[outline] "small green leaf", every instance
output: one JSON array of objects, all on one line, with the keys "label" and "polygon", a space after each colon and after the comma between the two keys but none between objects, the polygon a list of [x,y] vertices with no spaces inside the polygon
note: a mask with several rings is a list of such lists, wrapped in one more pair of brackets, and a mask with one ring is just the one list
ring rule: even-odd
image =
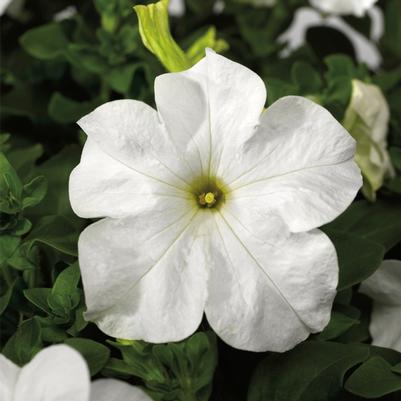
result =
[{"label": "small green leaf", "polygon": [[228,49],[229,47],[228,43],[221,39],[217,39],[217,33],[215,27],[210,27],[206,32],[193,43],[187,51],[186,54],[190,61],[192,65],[196,64],[199,61],[205,56],[205,48],[211,48],[220,53]]},{"label": "small green leaf", "polygon": [[392,372],[392,366],[381,357],[371,357],[352,373],[346,382],[345,387],[349,392],[367,399],[375,399],[397,391],[401,390],[401,376]]},{"label": "small green leaf", "polygon": [[29,289],[25,289],[23,292],[25,297],[32,303],[40,309],[45,312],[49,314],[51,313],[51,310],[47,302],[47,299],[51,292],[51,289],[47,288],[31,288]]},{"label": "small green leaf", "polygon": [[0,314],[1,316],[7,307],[10,301],[13,291],[16,282],[16,278],[8,287],[5,292],[1,297],[0,295]]},{"label": "small green leaf", "polygon": [[19,244],[20,244],[20,238],[16,236],[6,235],[1,235],[0,238],[0,267],[6,263],[8,259],[12,256],[17,249]]},{"label": "small green leaf", "polygon": [[99,372],[106,364],[110,356],[110,350],[104,345],[89,339],[81,338],[68,338],[64,343],[74,348],[81,353],[86,360],[88,364],[91,376],[93,376]]},{"label": "small green leaf", "polygon": [[41,332],[41,328],[39,323],[36,318],[32,318],[23,322],[18,328],[16,332],[7,342],[2,351],[3,354],[9,359],[20,366],[22,366],[28,363],[42,347]]},{"label": "small green leaf", "polygon": [[15,214],[20,210],[21,206],[22,184],[15,170],[11,165],[3,153],[0,153],[0,212],[11,214]]},{"label": "small green leaf", "polygon": [[79,304],[80,298],[80,293],[77,288],[80,277],[80,273],[78,263],[76,262],[64,270],[59,274],[47,299],[47,302],[54,312],[58,312],[62,315],[67,314]]},{"label": "small green leaf", "polygon": [[23,209],[34,206],[41,202],[45,196],[47,191],[47,179],[43,176],[38,176],[31,181],[23,187],[23,194],[22,207]]},{"label": "small green leaf", "polygon": [[20,45],[32,56],[42,60],[49,60],[54,59],[62,55],[68,44],[68,41],[62,29],[62,25],[58,23],[52,23],[36,27],[25,32],[20,38]]}]

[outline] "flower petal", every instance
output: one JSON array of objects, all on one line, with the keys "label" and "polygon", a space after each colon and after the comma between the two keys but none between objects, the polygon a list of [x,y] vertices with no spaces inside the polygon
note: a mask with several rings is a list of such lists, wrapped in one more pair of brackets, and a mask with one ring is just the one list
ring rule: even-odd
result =
[{"label": "flower petal", "polygon": [[152,401],[152,399],[142,390],[138,387],[133,386],[123,381],[118,380],[114,379],[98,379],[92,383],[91,388],[91,394],[90,401]]},{"label": "flower petal", "polygon": [[93,139],[88,138],[84,147],[80,163],[73,171],[70,176],[69,189],[70,202],[75,213],[84,218],[105,217],[123,217],[148,211],[152,209],[169,208],[188,202],[189,194],[167,183],[152,179],[140,174],[106,154]]},{"label": "flower petal", "polygon": [[273,230],[267,242],[250,232],[223,208],[220,214],[215,214],[216,227],[213,242],[214,261],[209,280],[209,294],[206,310],[206,315],[212,327],[223,340],[237,348],[253,351],[271,351],[284,352],[305,339],[311,333],[321,331],[328,323],[338,280],[338,268],[335,250],[329,239],[321,232],[317,230],[307,233],[282,235],[283,227],[273,227],[279,223],[276,219],[264,220]]},{"label": "flower petal", "polygon": [[197,231],[198,209],[190,209],[175,212],[155,211],[120,220],[105,219],[89,226],[81,235],[79,242],[79,258],[87,306],[86,319],[93,321],[107,334],[116,338],[143,340],[156,343],[181,340],[195,331],[201,321],[206,294],[206,271],[202,263],[203,253]]},{"label": "flower petal", "polygon": [[401,306],[401,261],[397,260],[384,260],[379,269],[375,273],[362,283],[359,291],[367,295],[378,302],[386,305]]},{"label": "flower petal", "polygon": [[0,399],[3,401],[14,401],[14,392],[20,369],[18,366],[4,356],[0,354]]},{"label": "flower petal", "polygon": [[378,346],[392,348],[401,352],[401,261],[397,260],[385,260],[377,271],[370,277],[361,284],[359,291],[367,295],[373,299],[373,307],[369,329],[373,340],[373,344]]},{"label": "flower petal", "polygon": [[[362,184],[361,173],[353,160],[355,149],[355,141],[326,109],[304,98],[291,96],[281,99],[268,108],[261,118],[261,125],[239,149],[237,158],[233,157],[232,167],[223,174],[227,186],[231,192],[228,197],[238,203],[238,207],[243,208],[244,202],[251,208],[261,207],[274,213],[279,213],[292,232],[302,232],[318,227],[332,220],[345,210],[352,201]],[[242,167],[242,174],[238,175],[239,163]]]},{"label": "flower petal", "polygon": [[155,82],[155,97],[158,110],[173,140],[180,152],[186,156],[186,160],[194,171],[200,171],[205,175],[219,175],[219,170],[224,167],[226,160],[231,160],[231,150],[236,142],[240,141],[257,123],[264,106],[266,98],[266,90],[263,82],[259,76],[247,68],[207,49],[206,57],[189,70],[178,73],[165,74],[158,77]]},{"label": "flower petal", "polygon": [[26,365],[22,369],[17,382],[14,401],[72,401],[87,401],[89,398],[90,384],[90,378],[88,369],[85,361],[79,353],[70,347],[63,345],[53,345],[41,351]]},{"label": "flower petal", "polygon": [[144,103],[138,101],[125,99],[108,102],[102,105],[78,121],[80,126],[91,139],[95,141],[102,150],[114,159],[151,179],[161,181],[184,189],[188,188],[181,161],[180,156],[172,146],[171,142],[161,123],[155,110]]},{"label": "flower petal", "polygon": [[370,9],[378,0],[310,0],[311,5],[319,9],[324,12],[342,15],[352,14],[361,18],[369,8]]}]

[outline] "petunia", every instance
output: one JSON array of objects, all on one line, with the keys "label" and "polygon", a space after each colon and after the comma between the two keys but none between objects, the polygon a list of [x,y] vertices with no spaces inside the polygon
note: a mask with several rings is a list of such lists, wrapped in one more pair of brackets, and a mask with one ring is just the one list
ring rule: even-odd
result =
[{"label": "petunia", "polygon": [[388,127],[390,116],[390,111],[386,99],[378,86],[371,84],[367,84],[358,80],[352,80],[352,94],[350,102],[345,115],[344,125],[355,139],[357,143],[356,160],[362,172],[364,179],[363,192],[367,198],[374,200],[378,189],[382,186],[385,178],[393,175],[394,171],[388,151],[387,146],[387,141]]},{"label": "petunia", "polygon": [[310,0],[310,4],[314,7],[324,12],[332,14],[343,15],[354,15],[360,17],[364,16],[367,10],[373,7],[377,0]]},{"label": "petunia", "polygon": [[394,349],[401,352],[401,261],[397,260],[385,260],[377,271],[370,277],[362,283],[359,291],[367,295],[373,299],[373,307],[369,329],[373,340],[372,343],[375,345]]},{"label": "petunia", "polygon": [[84,229],[79,240],[79,258],[87,306],[86,319],[95,322],[107,335],[127,339],[142,339],[154,343],[183,340],[197,329],[205,312],[209,324],[224,341],[237,348],[256,351],[285,351],[327,325],[338,279],[338,266],[335,248],[327,236],[316,228],[332,220],[348,207],[361,185],[361,174],[354,161],[355,141],[327,110],[303,97],[287,97],[280,99],[265,111],[266,91],[263,81],[252,71],[209,50],[204,58],[188,71],[160,75],[155,82],[156,110],[139,101],[122,100],[106,103],[81,119],[79,124],[88,136],[80,163],[71,174],[69,191],[72,207],[79,216],[90,218],[106,217]]},{"label": "petunia", "polygon": [[84,359],[78,352],[66,345],[53,345],[39,352],[28,364],[21,368],[4,356],[0,354],[0,400],[5,401],[121,401],[152,401],[141,389],[118,380],[112,379],[99,379],[91,384],[88,368]]}]

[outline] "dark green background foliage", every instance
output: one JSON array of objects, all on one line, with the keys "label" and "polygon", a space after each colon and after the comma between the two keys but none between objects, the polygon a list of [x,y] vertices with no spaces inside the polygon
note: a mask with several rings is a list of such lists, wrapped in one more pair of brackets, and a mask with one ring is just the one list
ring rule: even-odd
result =
[{"label": "dark green background foliage", "polygon": [[[1,352],[19,365],[25,364],[42,348],[55,343],[66,343],[80,351],[87,360],[92,377],[117,377],[142,386],[155,400],[250,401],[401,400],[401,353],[371,346],[368,329],[371,307],[369,298],[357,292],[359,284],[376,270],[383,259],[400,256],[401,222],[401,1],[381,0],[379,4],[385,15],[385,33],[378,46],[385,61],[379,73],[372,73],[366,66],[357,64],[352,46],[347,38],[322,26],[308,32],[306,44],[285,61],[277,56],[284,46],[275,40],[289,25],[297,8],[306,5],[306,0],[279,0],[274,8],[258,8],[228,0],[222,15],[212,13],[213,0],[188,0],[186,17],[171,19],[172,34],[184,49],[214,24],[219,36],[231,46],[226,55],[256,71],[265,80],[268,90],[268,105],[284,95],[295,94],[316,99],[342,121],[351,93],[351,80],[355,78],[379,84],[392,108],[389,135],[390,154],[398,176],[387,182],[379,193],[377,202],[371,204],[360,196],[343,215],[323,228],[335,244],[339,256],[340,281],[330,323],[322,333],[313,336],[287,353],[250,353],[233,349],[218,340],[204,321],[196,334],[181,343],[157,345],[111,339],[83,319],[85,305],[77,258],[77,237],[88,222],[75,217],[68,202],[68,179],[70,171],[78,163],[85,136],[74,122],[93,108],[109,100],[127,97],[153,103],[153,79],[164,71],[159,62],[141,43],[136,16],[131,7],[139,3],[131,0],[29,0],[16,17],[3,16],[1,23],[1,87],[2,91],[0,177]],[[346,21],[363,34],[369,34],[370,20],[350,17]],[[73,17],[56,22],[53,15],[73,3],[78,11]]]}]

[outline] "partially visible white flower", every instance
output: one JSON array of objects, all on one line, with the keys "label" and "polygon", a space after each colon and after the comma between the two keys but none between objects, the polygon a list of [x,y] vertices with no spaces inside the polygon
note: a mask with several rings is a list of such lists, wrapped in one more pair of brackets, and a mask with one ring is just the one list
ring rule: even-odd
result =
[{"label": "partially visible white flower", "polygon": [[188,71],[160,75],[155,82],[155,96],[158,111],[139,101],[122,100],[106,103],[81,119],[79,124],[88,136],[80,163],[70,175],[70,201],[76,214],[86,218],[107,217],[85,228],[79,239],[79,258],[87,306],[86,319],[93,321],[106,333],[117,338],[144,340],[155,343],[181,340],[194,332],[201,322],[204,310],[211,326],[224,341],[239,349],[285,351],[307,338],[310,333],[321,331],[328,323],[338,280],[338,264],[335,249],[328,237],[316,228],[332,220],[349,206],[361,185],[361,174],[354,161],[355,141],[326,109],[302,97],[283,97],[265,111],[266,90],[262,79],[247,68],[209,50],[204,58]]},{"label": "partially visible white flower", "polygon": [[[307,7],[302,7],[296,11],[293,21],[289,28],[277,39],[282,43],[287,43],[287,47],[282,51],[281,56],[286,57],[305,43],[306,39],[306,34],[308,29],[317,26],[324,26],[336,29],[344,34],[351,42],[355,50],[357,61],[366,63],[371,69],[376,70],[380,65],[382,61],[381,55],[375,43],[364,36],[344,21],[342,18],[334,16],[325,17],[315,10]],[[372,15],[372,37],[379,38],[382,32],[379,25],[381,21],[380,16],[383,16],[378,9]]]},{"label": "partially visible white flower", "polygon": [[53,18],[54,21],[61,21],[72,18],[74,16],[77,14],[77,9],[74,5],[70,5],[55,14]]},{"label": "partially visible white flower", "polygon": [[314,7],[326,13],[334,14],[339,15],[354,15],[360,17],[364,16],[367,10],[373,7],[373,5],[379,0],[310,0],[310,4]]},{"label": "partially visible white flower", "polygon": [[9,5],[12,1],[13,0],[0,0],[0,15],[3,15],[5,11]]},{"label": "partially visible white flower", "polygon": [[401,260],[385,260],[377,271],[370,277],[362,283],[359,291],[367,295],[373,299],[373,307],[369,329],[373,340],[372,344],[383,347],[391,348],[401,352]]},{"label": "partially visible white flower", "polygon": [[140,389],[121,381],[110,379],[100,379],[91,384],[88,368],[83,357],[71,347],[64,345],[53,345],[42,350],[27,364],[21,368],[0,354],[0,401],[7,401],[137,401],[152,401],[149,397]]},{"label": "partially visible white flower", "polygon": [[186,9],[184,0],[171,0],[169,1],[168,10],[169,14],[174,17],[182,17],[185,13]]},{"label": "partially visible white flower", "polygon": [[378,86],[371,84],[367,84],[358,80],[352,80],[352,96],[344,118],[344,125],[346,128],[357,141],[357,151],[355,157],[365,179],[363,189],[364,193],[369,199],[374,200],[376,191],[382,186],[385,178],[393,175],[394,171],[388,151],[387,146],[387,141],[388,127],[390,115],[389,107],[383,94]]},{"label": "partially visible white flower", "polygon": [[0,354],[0,392],[2,401],[88,401],[90,394],[90,378],[87,366],[82,356],[76,351],[70,347],[65,345],[56,345],[45,348],[41,351],[26,365],[22,369]]},{"label": "partially visible white flower", "polygon": [[138,387],[133,386],[123,381],[114,379],[99,379],[92,382],[91,386],[91,390],[90,401],[152,401],[152,399],[143,391]]}]

